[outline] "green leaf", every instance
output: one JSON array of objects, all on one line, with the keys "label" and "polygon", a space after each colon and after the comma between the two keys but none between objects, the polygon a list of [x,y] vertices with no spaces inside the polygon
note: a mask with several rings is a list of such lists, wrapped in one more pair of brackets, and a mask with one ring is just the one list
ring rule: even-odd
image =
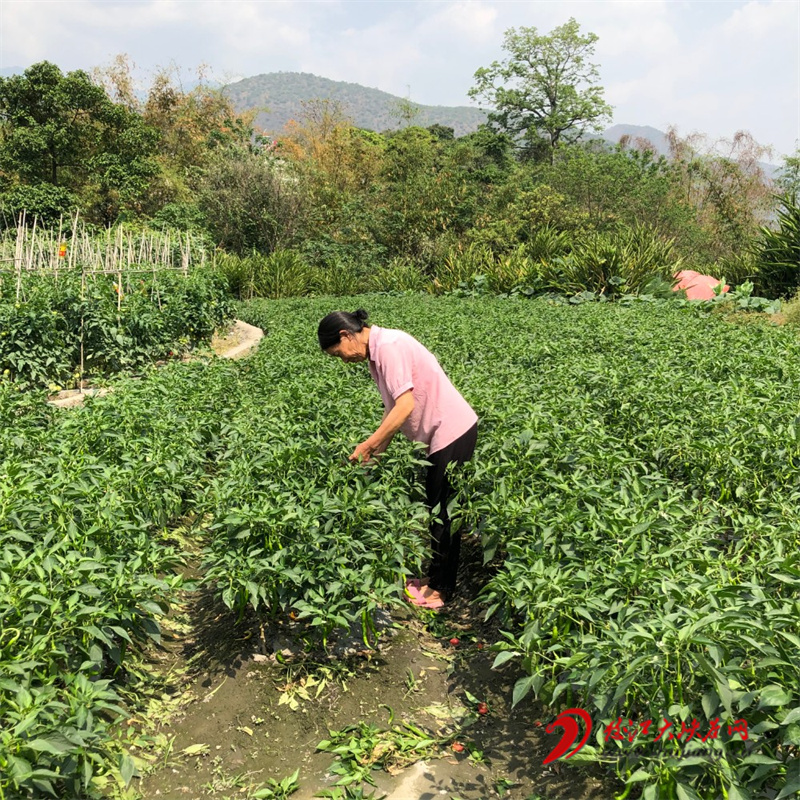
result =
[{"label": "green leaf", "polygon": [[707,720],[713,719],[716,710],[719,705],[720,699],[717,693],[713,689],[709,689],[702,697],[701,704]]},{"label": "green leaf", "polygon": [[508,650],[498,653],[492,665],[492,669],[496,669],[503,664],[514,658],[522,655],[519,651]]},{"label": "green leaf", "polygon": [[800,794],[800,777],[788,778],[784,786],[774,800],[783,800],[790,797],[796,797],[799,792]]},{"label": "green leaf", "polygon": [[701,800],[701,799],[692,788],[693,787],[679,781],[676,784],[676,788],[678,800]]},{"label": "green leaf", "polygon": [[800,721],[800,707],[796,707],[788,712],[785,716],[781,722],[781,725],[789,725],[796,722]]},{"label": "green leaf", "polygon": [[780,761],[761,754],[754,754],[748,756],[741,760],[740,764],[758,764],[771,765],[780,764]]},{"label": "green leaf", "polygon": [[17,783],[21,783],[29,778],[32,773],[32,766],[26,759],[9,754],[7,757],[8,759],[8,764],[11,770],[11,774]]},{"label": "green leaf", "polygon": [[45,752],[56,756],[60,756],[75,749],[75,745],[60,733],[53,733],[48,736],[43,738],[39,738],[25,742],[25,746],[38,752]]},{"label": "green leaf", "polygon": [[786,744],[796,746],[800,746],[800,723],[793,723],[787,727],[783,742]]},{"label": "green leaf", "polygon": [[533,685],[534,681],[534,676],[526,676],[517,680],[514,686],[512,698],[512,708],[514,707],[526,697]]},{"label": "green leaf", "polygon": [[126,788],[127,787],[136,773],[136,767],[134,761],[128,753],[123,753],[120,760],[119,770]]},{"label": "green leaf", "polygon": [[751,800],[751,795],[743,787],[732,784],[728,788],[728,800]]},{"label": "green leaf", "polygon": [[792,693],[780,686],[772,684],[764,687],[761,691],[758,705],[758,709],[769,707],[781,707],[791,702],[792,698]]}]

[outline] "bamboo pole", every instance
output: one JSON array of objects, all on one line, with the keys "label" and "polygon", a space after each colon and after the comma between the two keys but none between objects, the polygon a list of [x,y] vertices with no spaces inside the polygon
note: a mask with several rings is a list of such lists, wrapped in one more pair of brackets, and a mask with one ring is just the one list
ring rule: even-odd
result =
[{"label": "bamboo pole", "polygon": [[34,221],[31,236],[30,247],[25,249],[27,253],[26,264],[26,271],[31,271],[33,267],[33,263],[35,246],[38,217],[34,216]]},{"label": "bamboo pole", "polygon": [[72,269],[74,262],[74,252],[76,244],[76,239],[78,220],[78,213],[76,210],[75,214],[75,218],[72,229],[72,234],[70,238],[70,247],[69,252],[68,265],[69,269]]},{"label": "bamboo pole", "polygon": [[60,215],[59,222],[58,234],[56,242],[56,246],[57,248],[53,262],[54,274],[56,286],[58,283],[58,278],[59,264],[61,245],[63,225],[63,215]]},{"label": "bamboo pole", "polygon": [[189,233],[187,230],[186,235],[186,247],[185,252],[182,246],[181,248],[182,252],[182,264],[184,277],[188,277],[190,245]]},{"label": "bamboo pole", "polygon": [[[43,228],[37,217],[29,228],[27,211],[22,210],[14,227],[0,234],[0,272],[13,272],[17,277],[19,298],[24,295],[22,272],[39,272],[51,274],[57,282],[63,273],[80,267],[87,281],[95,274],[113,274],[118,285],[121,274],[172,271],[188,276],[194,266],[205,267],[207,254],[202,246],[197,254],[195,243],[190,232],[171,232],[160,233],[156,231],[132,233],[121,227],[97,237],[91,235],[81,222],[78,211],[72,220],[72,230],[68,234],[66,218],[60,217],[58,226],[51,229]],[[59,256],[62,239],[65,247],[65,257]],[[123,281],[123,294],[130,289],[130,284]]]},{"label": "bamboo pole", "polygon": [[15,269],[17,274],[16,293],[16,302],[19,303],[21,286],[22,257],[23,253],[26,212],[23,210],[18,226],[15,259]]},{"label": "bamboo pole", "polygon": [[80,356],[79,379],[79,393],[84,394],[84,373],[85,361],[84,357],[85,337],[85,297],[86,277],[85,262],[81,261],[81,311],[80,334]]}]

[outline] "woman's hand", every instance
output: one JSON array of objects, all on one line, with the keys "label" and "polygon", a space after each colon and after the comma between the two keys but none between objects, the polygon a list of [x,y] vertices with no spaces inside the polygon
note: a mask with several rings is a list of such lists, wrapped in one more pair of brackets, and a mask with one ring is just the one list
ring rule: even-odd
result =
[{"label": "woman's hand", "polygon": [[379,454],[384,452],[392,438],[412,412],[414,408],[414,403],[412,391],[408,390],[398,397],[393,408],[384,414],[384,418],[378,430],[366,440],[358,445],[349,457],[349,461],[360,461],[364,463],[368,462],[373,454]]},{"label": "woman's hand", "polygon": [[360,461],[363,463],[369,462],[370,458],[375,452],[377,448],[370,444],[369,440],[366,440],[358,445],[350,455],[349,457],[349,461]]}]

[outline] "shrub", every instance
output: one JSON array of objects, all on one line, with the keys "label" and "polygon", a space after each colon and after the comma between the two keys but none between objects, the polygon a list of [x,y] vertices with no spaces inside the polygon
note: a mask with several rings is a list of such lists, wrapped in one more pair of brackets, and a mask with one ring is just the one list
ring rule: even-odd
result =
[{"label": "shrub", "polygon": [[782,207],[778,213],[778,228],[774,230],[765,226],[760,229],[760,236],[755,246],[755,260],[758,271],[755,283],[757,292],[769,297],[790,296],[800,284],[800,208],[795,197],[787,195],[782,198]]},{"label": "shrub", "polygon": [[241,256],[224,252],[220,252],[215,255],[214,268],[225,281],[229,292],[240,300],[251,299],[255,296],[254,277],[257,265],[264,258],[255,252],[250,256]]},{"label": "shrub", "polygon": [[310,287],[313,294],[338,296],[354,294],[358,292],[362,280],[358,269],[352,262],[346,262],[334,261],[328,265],[318,267],[311,272]]},{"label": "shrub", "polygon": [[311,272],[307,265],[297,252],[289,250],[276,250],[268,256],[260,258],[254,255],[252,261],[254,267],[252,281],[255,296],[264,297],[273,299],[305,295],[311,287]]},{"label": "shrub", "polygon": [[627,292],[638,292],[654,277],[669,279],[681,268],[681,259],[673,252],[674,240],[661,238],[655,230],[647,226],[637,226],[633,228],[622,227],[615,233],[597,233],[578,243],[569,255],[555,258],[542,269],[542,279],[548,288],[568,294],[589,291],[609,295]]},{"label": "shrub", "polygon": [[532,232],[525,242],[525,251],[527,256],[535,261],[548,261],[554,258],[568,254],[573,249],[573,239],[574,235],[550,225],[545,225]]},{"label": "shrub", "polygon": [[366,286],[369,291],[380,292],[405,291],[429,291],[432,287],[431,279],[415,263],[408,259],[396,258],[390,261],[388,265],[377,267],[369,272],[365,279]]},{"label": "shrub", "polygon": [[465,250],[462,246],[451,247],[441,266],[437,270],[434,284],[438,290],[446,292],[455,290],[461,284],[469,281],[474,275],[485,274],[489,272],[494,261],[493,253],[487,245],[471,243]]},{"label": "shrub", "polygon": [[14,227],[24,211],[27,225],[32,225],[36,219],[38,226],[58,226],[61,219],[68,227],[76,204],[76,198],[64,188],[47,184],[18,186],[4,193],[0,201],[0,228]]}]

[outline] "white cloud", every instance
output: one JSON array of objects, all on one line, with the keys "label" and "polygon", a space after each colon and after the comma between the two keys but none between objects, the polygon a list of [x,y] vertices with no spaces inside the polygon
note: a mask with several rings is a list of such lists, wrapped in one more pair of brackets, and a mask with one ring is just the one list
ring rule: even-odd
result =
[{"label": "white cloud", "polygon": [[735,9],[722,26],[722,33],[731,40],[745,41],[751,44],[771,41],[776,37],[780,39],[798,35],[798,3],[791,0],[773,0],[766,2],[759,0],[752,0],[742,7]]},{"label": "white cloud", "polygon": [[360,83],[404,96],[410,87],[413,101],[452,105],[469,104],[466,94],[476,69],[502,57],[502,33],[510,27],[536,26],[542,34],[574,17],[583,31],[599,34],[595,55],[608,101],[615,106],[615,121],[663,127],[672,122],[684,130],[704,130],[713,136],[731,135],[739,128],[749,129],[760,141],[776,143],[783,152],[791,152],[800,136],[800,3],[795,0],[722,0],[717,2],[662,0],[579,0],[507,2],[488,0],[417,0],[405,2],[293,2],[289,0],[24,0],[0,0],[0,66],[23,65],[47,58],[65,69],[87,68],[108,62],[116,53],[128,53],[142,69],[174,63],[187,70],[206,62],[216,75],[251,75],[274,71],[307,71],[334,79]]},{"label": "white cloud", "polygon": [[490,44],[497,40],[502,32],[497,30],[495,25],[499,13],[491,4],[484,2],[451,2],[444,5],[439,11],[427,18],[418,26],[416,34],[428,40],[435,41],[441,40],[443,32],[457,46],[480,44]]},{"label": "white cloud", "polygon": [[357,83],[405,96],[410,74],[414,74],[419,63],[425,58],[413,36],[407,35],[395,24],[383,23],[365,28],[350,27],[341,32],[333,31],[323,39],[318,38],[312,52],[300,60],[299,69],[337,80]]}]

